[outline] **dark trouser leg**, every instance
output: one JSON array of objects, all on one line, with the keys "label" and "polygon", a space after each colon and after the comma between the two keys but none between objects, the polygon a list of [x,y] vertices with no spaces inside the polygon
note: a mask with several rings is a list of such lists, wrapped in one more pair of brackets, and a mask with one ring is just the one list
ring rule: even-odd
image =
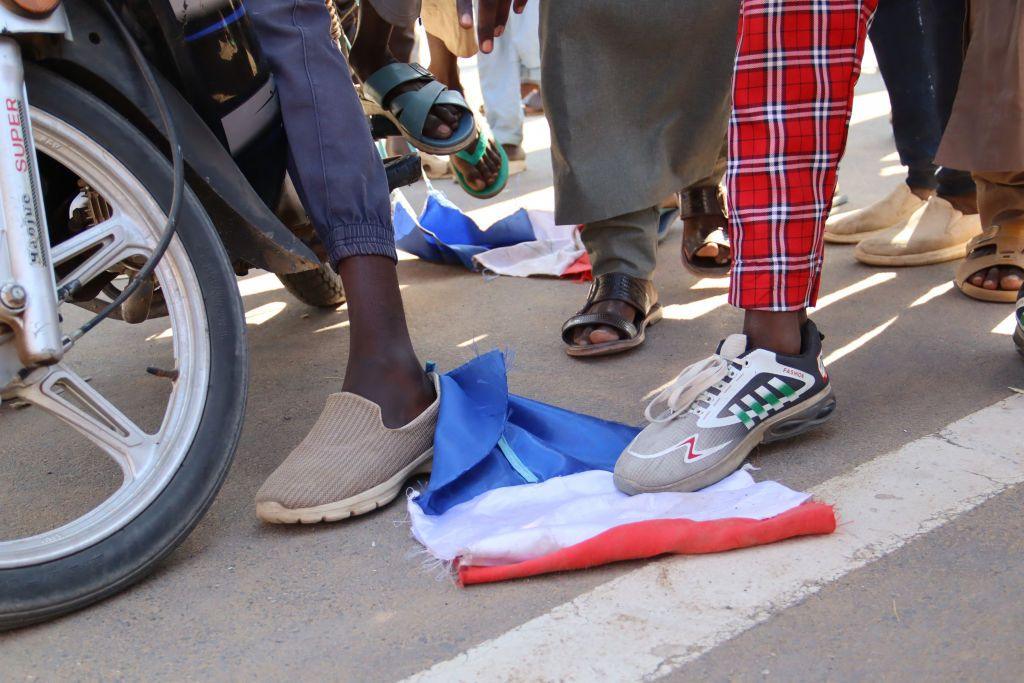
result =
[{"label": "dark trouser leg", "polygon": [[966,0],[886,0],[880,3],[869,33],[891,101],[895,142],[902,163],[908,167],[907,183],[912,189],[933,190],[941,184],[940,193],[949,196],[960,196],[974,192],[969,173],[944,168],[944,177],[936,178],[937,169],[933,160],[952,107],[962,66],[964,45],[963,39],[966,10]]},{"label": "dark trouser leg", "polygon": [[354,89],[346,85],[352,80],[345,58],[329,38],[329,17],[323,0],[250,0],[248,7],[263,52],[273,72],[278,89],[291,160],[292,175],[305,208],[333,264],[351,255],[377,255],[396,259],[387,180]]},{"label": "dark trouser leg", "polygon": [[420,366],[409,338],[397,278],[393,228],[390,219],[390,203],[385,172],[371,140],[368,126],[352,86],[348,65],[330,37],[330,21],[324,0],[250,0],[248,7],[264,52],[277,82],[296,186],[311,220],[341,276],[347,293],[351,338],[344,388],[380,405],[385,424],[392,428],[409,422],[433,401],[433,391]]}]

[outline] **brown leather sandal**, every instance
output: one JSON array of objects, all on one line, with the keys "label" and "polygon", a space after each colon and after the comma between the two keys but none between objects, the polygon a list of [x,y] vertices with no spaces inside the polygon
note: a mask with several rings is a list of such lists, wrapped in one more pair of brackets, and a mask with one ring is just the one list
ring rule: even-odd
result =
[{"label": "brown leather sandal", "polygon": [[[695,274],[706,276],[722,276],[728,274],[731,264],[731,259],[721,264],[713,257],[705,257],[697,255],[705,246],[713,244],[728,251],[731,247],[726,230],[727,221],[721,188],[718,186],[689,187],[679,193],[680,218],[683,222],[682,249],[682,261],[684,266]],[[689,219],[699,216],[714,216],[722,218],[722,226],[704,234]]]},{"label": "brown leather sandal", "polygon": [[[563,341],[568,345],[566,351],[568,355],[576,357],[587,357],[609,355],[623,352],[636,347],[644,342],[646,328],[662,320],[662,307],[657,301],[657,294],[651,281],[633,277],[623,273],[610,273],[598,277],[593,282],[585,304],[579,312],[564,323],[561,333]],[[578,328],[595,325],[609,326],[617,330],[625,337],[615,341],[597,344],[579,345],[574,343],[574,334]],[[587,312],[593,305],[605,301],[623,301],[638,311],[635,320],[629,320],[610,313],[591,313]]]}]

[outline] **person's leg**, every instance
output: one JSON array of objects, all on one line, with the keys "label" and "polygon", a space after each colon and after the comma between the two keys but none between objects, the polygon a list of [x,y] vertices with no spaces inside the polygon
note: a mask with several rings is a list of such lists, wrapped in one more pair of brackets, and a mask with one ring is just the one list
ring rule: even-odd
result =
[{"label": "person's leg", "polygon": [[[473,165],[455,155],[447,156],[448,161],[457,168],[472,188],[478,191],[486,189],[496,181],[500,172],[501,162],[499,151],[491,146],[486,152],[478,164]],[[449,50],[443,40],[429,33],[427,37],[430,54],[430,70],[440,83],[452,90],[460,93],[464,92],[460,77],[457,56]],[[499,46],[505,41],[495,41]]]},{"label": "person's leg", "polygon": [[681,190],[678,199],[683,230],[681,254],[684,265],[692,264],[703,271],[712,272],[717,268],[721,268],[721,275],[725,275],[730,259],[730,250],[726,233],[728,224],[720,188],[726,169],[729,145],[724,141],[722,150],[711,173],[706,177]]},{"label": "person's leg", "polygon": [[630,444],[615,463],[614,484],[626,494],[661,491],[694,491],[717,482],[741,466],[750,451],[760,443],[803,433],[830,419],[835,407],[830,382],[820,361],[821,337],[806,313],[818,293],[823,227],[832,203],[838,163],[844,149],[855,84],[874,0],[827,3],[741,1],[734,83],[733,113],[730,120],[728,180],[731,230],[734,260],[729,302],[746,310],[743,335],[731,335],[721,342],[713,356],[690,366],[654,396],[645,413],[650,422]]},{"label": "person's leg", "polygon": [[388,49],[397,60],[406,63],[413,61],[413,52],[415,48],[415,24],[411,23],[403,26],[395,26],[391,32],[388,44]]},{"label": "person's leg", "polygon": [[348,298],[351,338],[344,389],[379,404],[386,425],[398,426],[408,422],[433,401],[433,391],[414,352],[405,322],[396,271],[396,259],[387,180],[356,95],[348,84],[351,80],[345,59],[329,37],[329,20],[324,0],[250,0],[249,13],[278,87],[296,185],[312,223],[343,280]]},{"label": "person's leg", "polygon": [[862,0],[846,3],[822,3],[809,7],[802,3],[742,3],[733,90],[733,109],[729,129],[728,204],[733,261],[729,302],[746,311],[744,330],[752,347],[793,355],[801,351],[801,325],[818,294],[823,253],[823,229],[832,204],[838,164],[845,148],[855,86],[875,0]]},{"label": "person's leg", "polygon": [[524,115],[522,109],[520,93],[520,78],[519,61],[513,36],[518,27],[511,21],[502,39],[495,42],[492,52],[488,54],[482,53],[478,54],[478,71],[488,124],[497,142],[503,145],[519,146],[522,144]]},{"label": "person's leg", "polygon": [[[950,112],[962,65],[964,20],[966,15],[966,0],[888,0],[880,4],[870,29],[870,37],[891,102],[893,135],[901,163],[908,167],[906,181],[867,206],[830,218],[824,239],[832,242],[861,244],[854,253],[855,258],[876,265],[919,265],[956,251],[959,242],[970,238],[977,221],[965,220],[942,203],[931,199],[939,183],[934,157]],[[961,173],[954,194],[948,193],[941,197],[962,213],[977,213],[973,205],[973,188],[968,175]],[[897,243],[890,243],[888,229],[908,225],[914,220],[912,238],[903,239],[910,233],[898,231],[901,236]]]},{"label": "person's leg", "polygon": [[892,124],[895,142],[902,164],[908,167],[907,185],[919,198],[926,199],[937,188],[936,167],[933,160],[952,106],[963,61],[963,28],[966,17],[966,0],[946,0],[942,2],[927,0],[888,0],[880,4],[870,29],[870,38],[892,106]]},{"label": "person's leg", "polygon": [[541,90],[541,55],[539,33],[539,3],[529,3],[521,15],[513,15],[515,27],[512,39],[514,41],[520,65],[520,96],[526,114],[543,114],[543,104]]},{"label": "person's leg", "polygon": [[[410,26],[418,16],[419,4],[417,0],[369,0],[361,3],[358,31],[349,54],[349,61],[353,70],[360,80],[364,81],[384,66],[399,60],[392,54],[389,48],[393,26]],[[431,137],[442,139],[450,138],[456,130],[463,112],[453,105],[439,105],[431,108],[424,126],[424,132]],[[391,98],[396,95],[423,87],[423,80],[404,84],[396,88]]]},{"label": "person's leg", "polygon": [[978,205],[977,188],[970,172],[941,167],[935,175],[937,183],[935,189],[935,194],[950,202],[956,209],[965,214],[979,214]]},{"label": "person's leg", "polygon": [[427,32],[427,40],[430,56],[430,70],[439,81],[451,90],[464,94],[464,89],[461,82],[457,56],[448,49],[443,40]]},{"label": "person's leg", "polygon": [[[974,177],[978,192],[978,206],[980,210],[982,225],[986,230],[994,226],[1001,230],[1013,231],[1024,238],[1024,171],[1018,172],[975,172]],[[973,285],[991,290],[1018,290],[1024,283],[1024,270],[1013,265],[986,268],[975,273],[967,280]]]},{"label": "person's leg", "polygon": [[[581,232],[581,238],[590,259],[594,278],[613,273],[622,273],[647,283],[652,279],[656,263],[657,235],[660,213],[657,206],[585,225]],[[580,327],[573,335],[573,343],[582,346],[611,342],[621,339],[622,334],[613,327],[602,325]],[[622,301],[613,300],[595,303],[587,309],[586,313],[605,313],[635,322],[639,314],[633,307]],[[656,300],[653,285],[648,288]]]}]

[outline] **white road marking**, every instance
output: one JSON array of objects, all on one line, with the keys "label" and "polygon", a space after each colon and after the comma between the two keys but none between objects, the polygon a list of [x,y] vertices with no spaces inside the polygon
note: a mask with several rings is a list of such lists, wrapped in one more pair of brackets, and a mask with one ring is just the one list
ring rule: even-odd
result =
[{"label": "white road marking", "polygon": [[715,555],[664,559],[615,579],[498,637],[410,678],[416,681],[468,681],[489,680],[630,681],[654,679],[664,675],[804,599],[848,573],[891,552],[1024,480],[1024,396],[1014,396],[955,422],[937,434],[920,439],[870,461],[813,489],[817,498],[835,504],[841,525],[835,534]]}]

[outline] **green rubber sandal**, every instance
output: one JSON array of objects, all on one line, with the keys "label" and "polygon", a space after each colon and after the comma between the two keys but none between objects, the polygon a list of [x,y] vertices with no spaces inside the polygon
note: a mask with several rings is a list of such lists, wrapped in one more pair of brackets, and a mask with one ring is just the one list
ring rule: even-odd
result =
[{"label": "green rubber sandal", "polygon": [[[470,146],[476,127],[473,113],[461,94],[450,90],[436,80],[430,72],[420,65],[395,62],[382,67],[367,79],[358,89],[365,114],[383,116],[392,122],[410,144],[422,151],[437,155],[451,155]],[[463,111],[457,127],[449,139],[434,138],[426,135],[424,129],[429,112],[435,105],[454,105]],[[423,82],[422,87],[417,90],[391,95],[396,88],[409,82]]]},{"label": "green rubber sandal", "polygon": [[510,173],[508,159],[503,147],[481,132],[478,136],[476,147],[472,153],[465,151],[458,152],[455,156],[475,167],[483,158],[490,144],[494,144],[501,160],[501,164],[498,176],[491,185],[479,191],[472,188],[458,168],[452,165],[459,185],[471,196],[481,199],[486,199],[496,196],[506,187]]}]

